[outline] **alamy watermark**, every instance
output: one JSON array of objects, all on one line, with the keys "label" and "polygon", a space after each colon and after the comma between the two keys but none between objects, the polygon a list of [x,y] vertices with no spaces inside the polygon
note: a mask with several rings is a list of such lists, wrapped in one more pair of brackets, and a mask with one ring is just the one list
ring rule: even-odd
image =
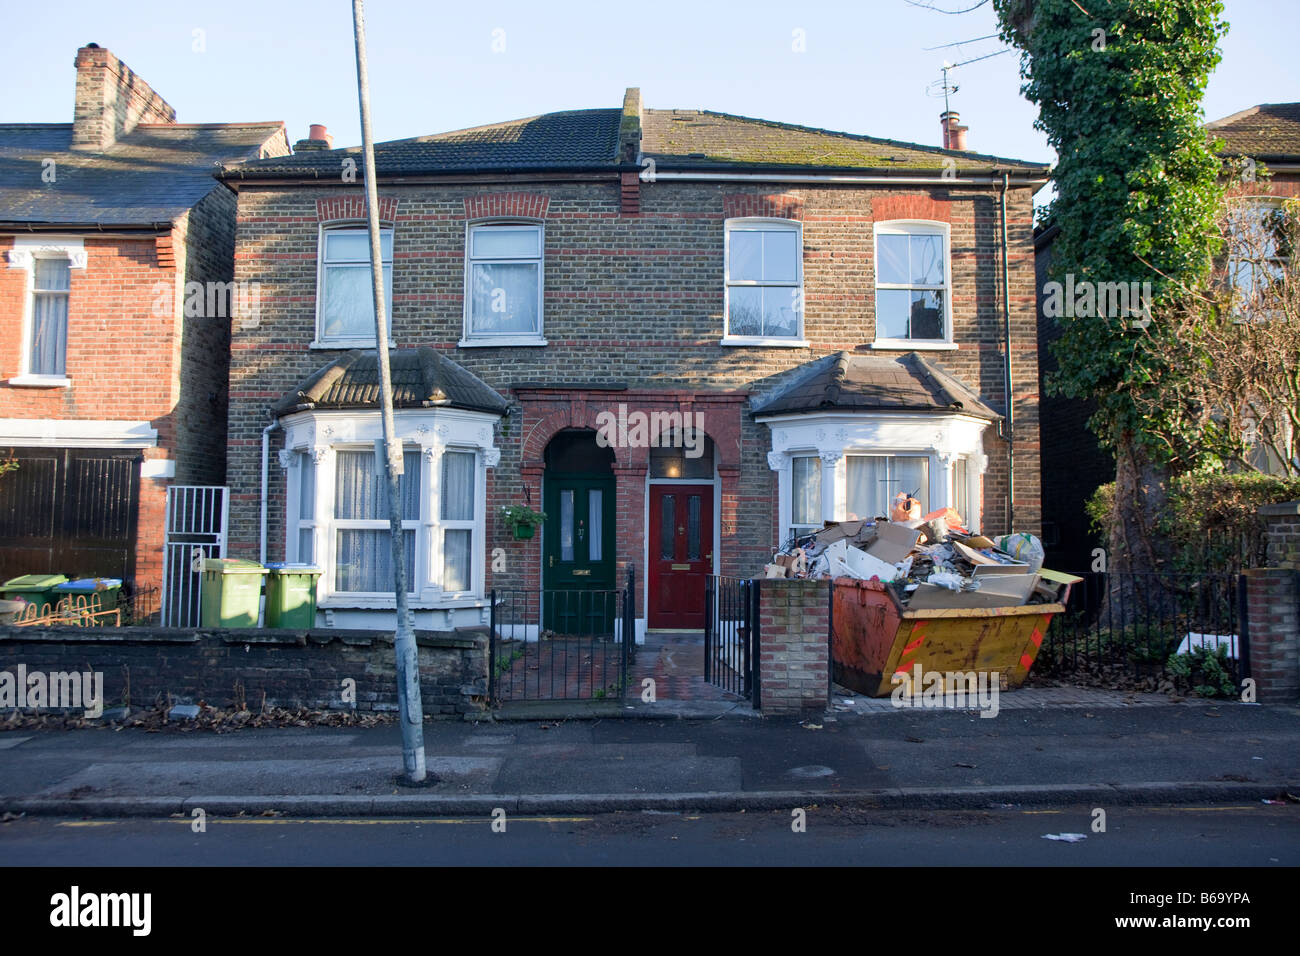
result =
[{"label": "alamy watermark", "polygon": [[28,671],[25,664],[17,664],[13,670],[0,670],[0,709],[18,708],[83,709],[85,717],[98,719],[103,713],[103,672],[60,672]]},{"label": "alamy watermark", "polygon": [[976,671],[960,672],[924,671],[918,661],[910,674],[903,669],[892,675],[891,683],[895,685],[891,695],[891,703],[895,708],[979,709],[981,718],[991,718],[999,715],[1000,672]]},{"label": "alamy watermark", "polygon": [[1065,276],[1065,282],[1051,281],[1044,284],[1043,314],[1051,318],[1077,318],[1114,317],[1131,318],[1133,328],[1145,328],[1150,324],[1153,293],[1151,282],[1093,282],[1089,280],[1079,280],[1071,273]]},{"label": "alamy watermark", "polygon": [[617,412],[606,410],[596,415],[597,445],[601,447],[630,448],[682,448],[686,458],[700,458],[705,450],[704,416],[702,412],[662,411],[628,411],[626,403],[619,403]]},{"label": "alamy watermark", "polygon": [[152,309],[154,316],[165,317],[175,315],[179,293],[181,310],[184,318],[233,318],[238,316],[245,327],[256,327],[260,320],[261,286],[260,281],[191,281],[180,283],[178,279],[175,284],[161,281],[154,284]]}]

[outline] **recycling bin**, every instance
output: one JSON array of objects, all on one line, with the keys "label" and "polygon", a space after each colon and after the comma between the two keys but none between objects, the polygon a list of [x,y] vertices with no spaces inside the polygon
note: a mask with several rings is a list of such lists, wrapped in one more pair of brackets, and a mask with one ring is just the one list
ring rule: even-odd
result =
[{"label": "recycling bin", "polygon": [[66,603],[72,611],[85,610],[93,613],[117,609],[122,580],[113,578],[84,578],[64,582],[55,586],[53,590],[59,603]]},{"label": "recycling bin", "polygon": [[8,580],[0,587],[0,591],[8,600],[20,600],[35,606],[38,616],[55,611],[59,596],[54,589],[68,580],[64,574],[46,574],[28,574]]},{"label": "recycling bin", "polygon": [[913,675],[918,664],[922,673],[997,672],[1003,690],[1022,686],[1037,656],[1052,617],[1066,609],[1062,603],[1048,603],[982,608],[908,609],[888,586],[876,580],[859,580],[841,576],[833,583],[832,661],[833,679],[843,686],[871,697],[889,697],[896,686],[892,677],[898,673]]},{"label": "recycling bin", "polygon": [[271,628],[309,629],[315,626],[317,582],[322,570],[314,565],[276,562],[266,564],[269,572],[266,589],[265,626]]},{"label": "recycling bin", "polygon": [[261,592],[267,569],[258,563],[239,559],[217,558],[205,558],[202,565],[201,598],[201,625],[205,627],[240,628],[255,628],[258,624]]}]

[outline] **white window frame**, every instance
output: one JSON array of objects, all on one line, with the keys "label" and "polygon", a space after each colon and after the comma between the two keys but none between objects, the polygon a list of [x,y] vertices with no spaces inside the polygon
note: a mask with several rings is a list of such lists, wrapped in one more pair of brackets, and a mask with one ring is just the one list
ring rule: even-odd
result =
[{"label": "white window frame", "polygon": [[[310,344],[311,348],[343,350],[357,348],[375,348],[377,344],[373,329],[366,334],[346,336],[325,334],[322,324],[323,290],[327,264],[325,259],[327,234],[357,233],[368,237],[368,228],[366,222],[346,221],[321,223],[318,231],[315,297],[316,306],[315,323],[315,338]],[[393,280],[385,284],[386,315],[389,338],[391,344],[393,324],[393,286],[396,280],[395,256],[396,248],[394,225],[381,223],[381,250],[383,233],[390,237],[390,256],[382,263],[390,267]],[[369,255],[364,259],[345,260],[328,264],[346,266],[369,265],[370,259]]]},{"label": "white window frame", "polygon": [[[799,220],[765,217],[737,217],[724,221],[724,246],[723,281],[724,291],[722,344],[741,346],[774,346],[788,348],[805,348],[809,346],[805,336],[805,319],[806,313],[803,257],[803,224]],[[730,276],[732,231],[791,231],[796,237],[796,276],[794,282],[754,280],[732,280]],[[732,287],[789,288],[797,291],[796,300],[797,330],[794,336],[733,335],[730,328],[730,311],[731,291]]]},{"label": "white window frame", "polygon": [[[825,483],[824,474],[826,465],[815,450],[800,452],[795,452],[790,455],[791,477],[784,492],[786,496],[786,508],[790,517],[785,532],[786,540],[792,532],[797,532],[800,536],[819,531],[823,526]],[[809,459],[817,461],[816,474],[821,486],[818,490],[819,501],[822,505],[822,515],[818,515],[812,524],[794,524],[794,499],[795,487],[793,477],[793,464],[796,459]]]},{"label": "white window frame", "polygon": [[[415,531],[415,568],[409,587],[412,609],[444,608],[476,605],[482,602],[486,586],[487,470],[499,461],[500,451],[492,445],[494,415],[457,409],[399,410],[396,414],[397,438],[402,441],[404,454],[418,449],[422,456],[419,519],[403,519],[403,530]],[[289,561],[302,561],[299,531],[312,532],[312,564],[321,569],[318,606],[323,610],[339,608],[393,609],[393,592],[346,592],[336,589],[337,531],[350,528],[388,529],[388,520],[336,519],[336,451],[374,450],[383,432],[377,411],[355,411],[299,412],[282,419],[287,441],[279,459],[285,470],[285,556]],[[474,518],[441,520],[442,455],[454,451],[474,454]],[[444,530],[465,529],[471,530],[470,589],[450,592],[443,589]],[[309,460],[315,465],[313,518],[301,518],[301,467]]]},{"label": "white window frame", "polygon": [[[463,315],[462,337],[458,347],[546,346],[544,310],[546,261],[546,232],[544,220],[525,218],[492,218],[466,221],[464,240]],[[535,261],[538,267],[537,302],[537,329],[532,333],[509,332],[477,332],[473,327],[472,271],[475,263],[531,263]],[[538,235],[538,256],[506,259],[494,258],[473,258],[473,234],[476,229],[487,229],[526,226],[537,228]]]},{"label": "white window frame", "polygon": [[[913,351],[924,350],[956,350],[953,324],[951,227],[949,223],[940,221],[906,219],[875,222],[873,226],[873,271],[875,282],[872,291],[872,308],[875,336],[872,349]],[[939,235],[943,241],[944,282],[939,285],[902,284],[881,282],[879,271],[879,239],[881,235]],[[883,290],[917,290],[942,292],[944,304],[942,319],[945,335],[938,339],[923,339],[888,337],[881,336],[878,309],[878,293]]]},{"label": "white window frame", "polygon": [[[904,458],[925,460],[926,464],[926,486],[921,490],[925,504],[925,514],[935,510],[934,502],[935,496],[931,493],[935,483],[935,456],[924,452],[909,452],[905,451],[856,448],[845,449],[843,456],[843,504],[842,513],[846,520],[849,512],[848,493],[848,467],[850,458],[882,458],[890,461],[889,470],[893,474],[892,460]],[[883,516],[888,518],[892,500],[899,491],[907,490],[910,494],[911,489],[904,489],[900,486],[893,494],[888,496]],[[859,519],[870,519],[878,516],[858,514]]]},{"label": "white window frame", "polygon": [[[477,450],[471,447],[451,446],[442,449],[436,458],[436,500],[430,503],[438,508],[427,523],[434,541],[430,542],[436,563],[431,566],[437,569],[437,582],[442,589],[443,594],[454,597],[473,596],[475,582],[480,571],[474,564],[475,556],[479,550],[480,539],[486,532],[486,515],[479,513],[486,510],[486,501],[484,489],[481,484],[482,462]],[[445,454],[462,453],[474,455],[475,486],[473,492],[473,513],[470,519],[442,519],[442,484]],[[471,534],[470,553],[470,590],[451,591],[446,588],[446,531],[469,530]]]},{"label": "white window frame", "polygon": [[[82,238],[62,237],[21,237],[16,237],[8,254],[9,268],[21,268],[26,272],[23,290],[23,311],[21,323],[21,353],[19,361],[19,374],[8,379],[7,385],[23,387],[63,388],[71,386],[71,380],[67,373],[68,354],[65,347],[65,367],[63,373],[54,375],[35,373],[31,371],[31,355],[35,324],[34,306],[35,288],[35,262],[39,259],[67,259],[70,270],[84,270],[87,265],[87,256]],[[72,315],[69,309],[65,335],[71,335]],[[75,277],[70,274],[70,287]]]},{"label": "white window frame", "polygon": [[[330,505],[328,517],[322,522],[318,516],[315,520],[317,526],[325,525],[327,529],[326,547],[329,558],[328,572],[330,593],[345,598],[363,598],[392,597],[392,591],[344,591],[337,588],[338,532],[352,530],[376,531],[387,532],[391,527],[389,519],[341,519],[336,516],[337,472],[331,478],[328,494]],[[414,597],[418,595],[423,577],[421,565],[421,537],[424,513],[427,506],[427,479],[422,473],[429,463],[421,461],[422,486],[418,495],[419,510],[415,519],[403,518],[401,525],[403,532],[415,531],[413,548],[414,556],[411,579],[408,583],[408,596]],[[387,494],[384,459],[380,447],[373,444],[341,443],[333,447],[335,462],[338,452],[368,452],[374,455],[375,465],[380,476],[380,494]],[[417,445],[403,443],[403,454],[420,451]],[[321,490],[316,488],[318,509],[322,497]]]}]

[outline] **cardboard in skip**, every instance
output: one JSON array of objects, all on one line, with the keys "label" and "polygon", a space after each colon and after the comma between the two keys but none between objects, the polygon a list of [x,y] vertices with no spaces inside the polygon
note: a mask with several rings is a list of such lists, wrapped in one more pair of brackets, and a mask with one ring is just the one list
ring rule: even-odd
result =
[{"label": "cardboard in skip", "polygon": [[979,587],[974,590],[955,591],[925,582],[918,584],[908,603],[909,609],[914,610],[961,608],[989,608],[1019,606],[1025,604],[1038,582],[1038,574],[1021,573],[1015,574],[991,575],[978,579]]},{"label": "cardboard in skip", "polygon": [[829,563],[832,578],[845,576],[866,580],[876,577],[883,582],[892,582],[901,574],[894,565],[886,562],[868,552],[848,546],[844,540],[840,540],[828,547],[825,553]]},{"label": "cardboard in skip", "polygon": [[866,549],[866,553],[889,565],[903,561],[914,550],[921,533],[918,529],[908,528],[899,524],[881,522],[876,527],[877,539]]}]

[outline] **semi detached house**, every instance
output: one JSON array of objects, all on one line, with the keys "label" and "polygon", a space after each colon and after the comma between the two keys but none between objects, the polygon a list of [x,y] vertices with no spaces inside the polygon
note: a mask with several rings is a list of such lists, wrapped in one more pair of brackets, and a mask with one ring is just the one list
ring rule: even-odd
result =
[{"label": "semi detached house", "polygon": [[[702,627],[705,575],[752,575],[791,532],[850,516],[883,515],[897,491],[917,492],[926,511],[952,504],[975,529],[1038,531],[1040,518],[1032,194],[1047,181],[1046,166],[969,152],[955,113],[941,118],[945,149],[708,112],[643,109],[638,89],[628,90],[621,108],[571,111],[376,145],[383,265],[390,305],[397,432],[404,446],[402,513],[414,624],[434,631],[486,622],[490,589],[613,589],[637,567],[637,630]],[[235,280],[260,283],[260,314],[233,322],[228,461],[233,555],[319,565],[319,626],[381,626],[394,615],[387,508],[375,467],[381,431],[360,150],[334,149],[320,126],[292,155],[228,164],[217,175],[238,194]],[[538,534],[521,540],[500,518],[505,505],[526,505],[547,515]]]}]

